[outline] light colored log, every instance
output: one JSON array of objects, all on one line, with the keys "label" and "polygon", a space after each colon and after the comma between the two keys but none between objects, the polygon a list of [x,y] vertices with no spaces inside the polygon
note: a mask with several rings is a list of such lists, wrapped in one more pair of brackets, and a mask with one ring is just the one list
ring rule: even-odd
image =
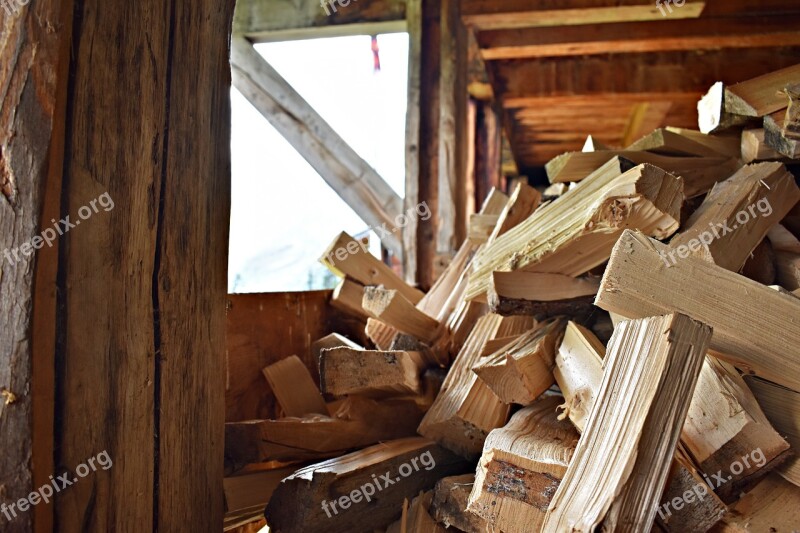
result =
[{"label": "light colored log", "polygon": [[318,414],[327,415],[328,411],[321,394],[308,369],[298,356],[293,355],[263,368],[263,373],[273,392],[285,416],[290,417],[300,417],[310,414]]},{"label": "light colored log", "polygon": [[698,259],[687,258],[668,268],[660,254],[667,250],[666,246],[639,233],[626,231],[616,245],[602,282],[595,305],[627,317],[642,317],[667,312],[681,312],[712,326],[715,332],[711,344],[718,357],[733,364],[738,368],[791,388],[800,389],[800,360],[796,347],[800,345],[800,325],[794,317],[800,316],[800,300]]},{"label": "light colored log", "polygon": [[542,531],[558,533],[564,531],[589,532],[600,526],[610,529],[650,532],[667,479],[681,428],[711,335],[711,328],[682,315],[675,314],[624,322],[618,326],[609,344],[605,373],[596,401],[569,467],[550,504]]},{"label": "light colored log", "polygon": [[320,379],[323,392],[337,396],[356,394],[372,397],[407,395],[418,395],[422,393],[421,374],[425,365],[422,355],[417,352],[395,351],[378,351],[360,350],[341,347],[324,350],[320,360]]},{"label": "light colored log", "polygon": [[608,258],[615,242],[625,228],[637,228],[659,238],[665,238],[678,229],[680,207],[683,200],[682,180],[650,165],[641,165],[621,174],[627,164],[617,157],[577,186],[553,202],[539,209],[521,224],[478,253],[475,259],[466,294],[467,299],[479,297],[487,292],[493,272],[523,270],[534,272],[562,274],[576,277],[605,262]]}]

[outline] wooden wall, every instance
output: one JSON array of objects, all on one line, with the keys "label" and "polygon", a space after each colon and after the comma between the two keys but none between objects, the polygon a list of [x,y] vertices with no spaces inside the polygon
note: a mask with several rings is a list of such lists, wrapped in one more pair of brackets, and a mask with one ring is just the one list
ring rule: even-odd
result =
[{"label": "wooden wall", "polygon": [[12,16],[1,10],[0,84],[3,88],[0,175],[4,197],[0,199],[2,247],[18,247],[67,214],[74,223],[80,208],[107,192],[115,208],[100,211],[59,238],[55,248],[44,247],[21,262],[2,264],[0,315],[4,326],[0,344],[0,386],[10,403],[0,403],[0,484],[0,503],[11,503],[45,482],[52,475],[67,472],[104,450],[113,459],[113,467],[93,473],[59,493],[54,506],[40,505],[8,524],[2,516],[0,530],[13,531],[219,531],[222,519],[226,267],[230,200],[230,75],[227,55],[234,1],[188,0],[120,2],[33,0]]},{"label": "wooden wall", "polygon": [[331,291],[313,291],[309,292],[229,295],[227,326],[227,357],[226,422],[273,418],[277,417],[275,400],[261,371],[266,366],[291,355],[297,355],[306,363],[315,379],[319,379],[318,362],[312,358],[310,348],[313,342],[330,333],[340,333],[363,345],[366,341],[364,337],[364,323],[357,319],[349,318],[329,305]]}]

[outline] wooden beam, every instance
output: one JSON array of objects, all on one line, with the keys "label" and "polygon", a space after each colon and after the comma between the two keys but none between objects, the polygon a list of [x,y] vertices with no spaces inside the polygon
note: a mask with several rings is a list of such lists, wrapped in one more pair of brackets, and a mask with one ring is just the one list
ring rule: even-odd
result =
[{"label": "wooden beam", "polygon": [[[421,111],[422,39],[422,0],[407,0],[406,16],[409,42],[407,99],[405,149],[405,184],[404,207],[405,212],[420,204],[420,183],[422,167],[420,150],[421,134]],[[420,244],[418,237],[420,223],[416,217],[409,217],[402,234],[404,252],[403,259],[403,269],[406,281],[413,285],[419,281],[418,249]],[[422,227],[427,224],[423,220]]]},{"label": "wooden beam", "polygon": [[800,31],[790,29],[800,25],[800,17],[783,15],[779,16],[730,18],[677,20],[662,17],[658,20],[559,27],[490,31],[478,33],[478,39],[483,60],[516,59],[634,53],[660,52],[730,48],[752,48],[800,45]]},{"label": "wooden beam", "polygon": [[356,35],[370,35],[405,31],[406,0],[356,0],[337,2],[300,1],[286,1],[241,0],[236,2],[233,24],[233,35],[245,37],[254,42],[268,42]]},{"label": "wooden beam", "polygon": [[403,201],[369,164],[364,161],[254,48],[248,41],[237,36],[231,43],[231,66],[234,85],[269,122],[277,129],[351,208],[367,223],[374,228],[383,227],[391,233],[383,238],[384,245],[398,256],[402,256],[402,245],[396,233],[391,230],[398,228],[397,217],[402,213]]}]

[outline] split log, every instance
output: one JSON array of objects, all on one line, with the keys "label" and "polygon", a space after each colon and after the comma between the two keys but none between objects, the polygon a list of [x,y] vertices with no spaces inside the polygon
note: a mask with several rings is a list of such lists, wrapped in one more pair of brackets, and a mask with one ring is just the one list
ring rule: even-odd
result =
[{"label": "split log", "polygon": [[[780,434],[785,436],[794,451],[800,449],[800,393],[788,388],[754,376],[746,376],[745,381],[752,391],[764,413]],[[800,487],[800,457],[795,454],[777,468],[780,474],[795,485]]]},{"label": "split log", "polygon": [[379,350],[387,350],[391,349],[392,343],[399,332],[394,328],[374,318],[368,318],[365,330],[367,336]]},{"label": "split log", "polygon": [[409,505],[407,498],[404,502],[401,519],[389,526],[386,533],[447,533],[446,529],[438,524],[430,514],[430,509],[433,496],[433,491],[429,491],[421,494],[413,499]]},{"label": "split log", "polygon": [[272,390],[285,416],[290,417],[300,417],[310,414],[318,414],[327,415],[328,411],[319,389],[306,366],[299,357],[293,355],[266,367],[262,371]]},{"label": "split log", "polygon": [[495,215],[473,214],[470,217],[468,232],[468,239],[475,244],[482,244],[488,241],[490,236],[497,225],[499,216]]},{"label": "split log", "polygon": [[394,351],[369,351],[342,347],[323,350],[320,361],[320,379],[322,392],[336,396],[358,394],[369,397],[375,397],[405,395],[418,395],[422,393],[421,373],[426,365],[420,352]]},{"label": "split log", "polygon": [[666,130],[705,146],[720,155],[734,159],[740,159],[741,155],[740,146],[740,138],[737,133],[708,135],[697,130],[673,127],[667,127]]},{"label": "split log", "polygon": [[796,159],[800,158],[800,141],[793,138],[786,138],[783,134],[785,115],[784,111],[779,111],[771,115],[764,116],[763,126],[765,131],[765,144],[782,155],[790,159]]},{"label": "split log", "polygon": [[600,278],[594,277],[575,278],[558,274],[548,274],[520,271],[511,272],[492,272],[487,297],[492,312],[502,315],[529,315],[541,320],[556,316],[584,317],[593,311],[593,299],[599,289]]},{"label": "split log", "polygon": [[363,347],[341,335],[336,333],[332,333],[312,343],[311,348],[311,352],[314,360],[319,362],[322,350],[341,347],[345,347],[353,349],[363,349]]},{"label": "split log", "polygon": [[516,187],[503,210],[498,217],[498,221],[493,230],[488,240],[489,243],[493,242],[500,236],[521,223],[536,211],[541,203],[542,196],[537,190],[524,183],[520,183]]},{"label": "split log", "polygon": [[750,492],[742,497],[732,508],[730,514],[723,519],[723,524],[716,531],[720,533],[793,532],[797,530],[797,526],[800,522],[800,489],[773,473]]},{"label": "split log", "polygon": [[442,391],[422,421],[418,429],[419,433],[466,457],[474,459],[480,456],[482,446],[486,437],[491,430],[504,425],[508,418],[509,406],[503,403],[471,370],[479,358],[487,341],[498,336],[507,336],[513,332],[498,333],[504,320],[509,320],[493,314],[489,314],[478,319],[476,324],[453,363],[442,388]]},{"label": "split log", "polygon": [[620,151],[594,152],[589,153],[573,152],[562,154],[545,164],[550,183],[573,182],[580,182],[595,172],[614,157],[621,157],[638,165],[647,163],[684,179],[686,197],[690,198],[706,193],[716,182],[726,179],[734,173],[739,166],[738,159],[723,157],[671,157],[649,152],[624,150]]},{"label": "split log", "polygon": [[754,163],[744,167],[726,181],[716,184],[700,207],[689,220],[689,227],[671,240],[670,247],[673,251],[668,254],[672,264],[689,255],[697,256],[732,271],[739,271],[753,251],[763,239],[769,230],[785,216],[800,199],[800,191],[793,176],[782,163]]},{"label": "split log", "polygon": [[343,401],[332,417],[324,416],[270,420],[259,420],[225,423],[225,460],[230,470],[235,470],[247,464],[274,461],[316,460],[340,455],[354,449],[374,444],[381,441],[401,438],[415,435],[418,424],[424,413],[413,400],[386,400],[380,402],[362,397],[349,397]]},{"label": "split log", "polygon": [[559,347],[555,359],[554,377],[565,398],[564,411],[561,418],[568,417],[579,431],[583,431],[601,383],[603,374],[603,361],[606,351],[605,347],[592,332],[573,322],[569,322],[566,328],[562,342]]},{"label": "split log", "polygon": [[548,510],[542,532],[581,531],[588,532],[601,525],[610,530],[621,528],[645,532],[650,530],[664,489],[680,432],[711,336],[711,328],[680,314],[623,322],[618,326],[609,344],[603,380],[593,408],[572,460]]},{"label": "split log", "polygon": [[364,290],[364,286],[357,282],[345,276],[336,287],[333,292],[330,303],[334,307],[346,313],[366,320],[370,315],[362,308],[361,303],[363,299]]},{"label": "split log", "polygon": [[465,533],[493,533],[493,531],[483,519],[467,510],[468,500],[475,481],[475,473],[463,474],[465,475],[447,477],[440,480],[436,483],[432,507],[433,515],[437,522],[444,524],[448,529],[452,527]]},{"label": "split log", "polygon": [[436,481],[442,477],[461,473],[469,468],[469,464],[459,457],[426,439],[417,437],[386,442],[347,455],[303,468],[284,480],[274,493],[265,511],[265,515],[272,531],[279,533],[303,533],[313,531],[324,531],[328,533],[346,533],[386,528],[401,515],[403,501],[425,490],[431,489]]},{"label": "split log", "polygon": [[418,303],[424,295],[421,291],[408,285],[401,279],[386,265],[371,254],[363,245],[343,231],[338,235],[320,258],[320,262],[338,276],[342,278],[348,276],[364,286],[374,286],[381,285],[390,290],[396,290],[405,298],[414,304]]},{"label": "split log", "polygon": [[482,358],[472,369],[478,376],[505,404],[529,405],[554,384],[553,369],[555,365],[555,353],[567,322],[563,319],[554,319],[540,325],[489,356]]},{"label": "split log", "polygon": [[784,156],[767,145],[765,139],[765,130],[763,128],[746,129],[742,131],[741,144],[741,151],[743,162],[748,163],[759,161],[774,160],[784,159]]},{"label": "split log", "polygon": [[558,396],[547,396],[515,414],[505,427],[492,431],[486,440],[469,501],[468,510],[486,520],[494,530],[506,533],[523,533],[539,530],[543,523],[546,510],[561,480],[565,474],[580,436],[569,422],[558,420],[556,409],[564,399]]},{"label": "split log", "polygon": [[595,304],[604,309],[630,318],[641,317],[667,312],[682,312],[712,326],[715,332],[711,344],[717,356],[743,370],[791,388],[800,389],[800,360],[796,347],[800,345],[800,326],[795,317],[800,316],[800,301],[715,265],[690,257],[667,268],[661,255],[668,247],[637,232],[626,231],[616,245],[602,282]]},{"label": "split log", "polygon": [[699,128],[702,133],[716,133],[734,127],[739,126],[783,109],[787,106],[786,97],[779,92],[800,77],[800,65],[795,65],[790,67],[730,86],[725,86],[721,81],[715,84],[698,104]]},{"label": "split log", "polygon": [[[682,431],[681,442],[686,450],[707,477],[712,480],[715,492],[726,504],[731,502],[786,459],[789,445],[773,428],[750,390],[733,366],[708,356],[702,369]],[[733,471],[730,465],[743,458],[748,459],[738,472]],[[713,474],[722,472],[727,476],[724,483],[714,480]],[[750,454],[758,449],[759,457],[750,462]]]},{"label": "split log", "polygon": [[616,157],[596,173],[558,199],[539,209],[524,222],[478,253],[474,261],[475,266],[470,276],[466,296],[469,300],[486,293],[493,272],[523,270],[542,273],[555,273],[576,277],[604,263],[608,258],[615,242],[625,228],[636,228],[659,238],[666,238],[677,230],[682,199],[682,180],[650,165],[638,166],[620,175],[620,170],[628,165]]},{"label": "split log", "polygon": [[[696,142],[697,137],[691,138],[683,135],[677,131],[669,129],[659,128],[627,147],[625,151],[646,151],[669,156],[719,157],[725,155],[701,142]],[[706,136],[700,132],[696,132],[698,136]],[[739,156],[738,152],[735,156]]]},{"label": "split log", "polygon": [[[603,379],[603,359],[605,355],[605,348],[591,332],[576,324],[570,322],[556,358],[555,376],[566,400],[561,418],[568,417],[579,432],[583,431]],[[681,533],[686,531],[705,532],[721,519],[727,508],[706,484],[686,457],[679,451],[675,456],[671,468],[668,482],[659,507],[660,524],[663,530]],[[693,400],[699,393],[699,385],[695,390]],[[680,503],[685,500],[686,506]]]},{"label": "split log", "polygon": [[800,140],[800,83],[796,82],[787,86],[784,91],[789,100],[784,121],[782,133],[787,139]]},{"label": "split log", "polygon": [[366,287],[362,303],[362,307],[375,318],[391,326],[399,331],[410,335],[428,344],[432,344],[442,333],[440,324],[436,320],[418,309],[399,292],[395,290],[389,290],[382,287]]}]

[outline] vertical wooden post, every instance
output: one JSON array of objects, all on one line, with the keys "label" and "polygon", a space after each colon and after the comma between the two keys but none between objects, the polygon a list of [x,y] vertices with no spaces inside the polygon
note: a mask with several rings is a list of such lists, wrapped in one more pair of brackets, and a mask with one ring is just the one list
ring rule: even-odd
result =
[{"label": "vertical wooden post", "polygon": [[481,204],[493,187],[500,188],[501,184],[502,146],[501,113],[497,108],[497,104],[491,101],[482,101],[478,104],[479,108],[477,117],[475,177],[476,183],[475,189],[477,206]]},{"label": "vertical wooden post", "polygon": [[[408,0],[406,7],[407,28],[409,40],[408,81],[408,97],[406,123],[406,171],[404,205],[405,212],[421,203],[419,191],[422,162],[420,158],[421,116],[420,102],[421,98],[422,34],[423,29],[422,0]],[[417,217],[409,217],[408,223],[403,230],[403,268],[406,281],[411,284],[416,284],[418,277],[418,231],[419,225]]]}]

